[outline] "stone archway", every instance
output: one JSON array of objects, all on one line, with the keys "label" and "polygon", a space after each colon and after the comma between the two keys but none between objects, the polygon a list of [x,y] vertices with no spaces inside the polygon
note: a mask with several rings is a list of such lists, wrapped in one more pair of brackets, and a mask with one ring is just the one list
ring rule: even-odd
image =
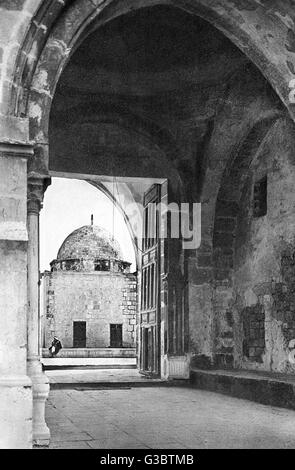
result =
[{"label": "stone archway", "polygon": [[[292,114],[294,106],[289,101],[290,90],[289,83],[294,77],[294,50],[293,46],[294,36],[292,29],[293,18],[291,5],[273,4],[269,7],[266,2],[251,0],[229,2],[224,0],[217,5],[213,2],[198,0],[144,0],[127,3],[117,0],[99,1],[91,3],[78,0],[71,5],[69,1],[56,6],[54,1],[38,8],[33,16],[33,6],[25,6],[28,10],[27,18],[32,17],[32,26],[24,36],[21,30],[19,36],[23,45],[22,49],[14,51],[13,59],[15,64],[7,78],[13,85],[4,113],[5,115],[10,107],[9,114],[26,116],[27,93],[31,89],[36,98],[42,94],[52,97],[58,78],[71,53],[92,29],[119,15],[125,14],[132,10],[160,4],[171,5],[202,17],[219,29],[236,44],[265,75]],[[44,101],[42,108],[46,109],[48,102]],[[51,62],[51,68],[45,65]]]},{"label": "stone archway", "polygon": [[[79,1],[73,2],[41,2],[35,12],[36,1],[17,2],[17,9],[9,8],[8,13],[4,10],[3,20],[8,26],[15,22],[11,29],[17,44],[13,41],[12,47],[4,42],[6,50],[3,60],[1,115],[1,157],[7,181],[3,181],[5,196],[21,205],[21,210],[14,207],[9,212],[8,222],[1,226],[2,242],[6,243],[5,286],[14,285],[15,279],[26,287],[26,216],[24,208],[27,196],[26,181],[26,160],[28,159],[29,188],[28,201],[29,254],[30,260],[28,281],[29,315],[29,325],[33,332],[39,319],[35,306],[38,293],[38,260],[36,255],[38,216],[45,188],[48,183],[48,130],[50,109],[56,85],[67,61],[75,49],[93,29],[117,16],[127,13],[132,9],[161,4],[177,7],[205,19],[221,31],[246,54],[262,72],[293,116],[295,107],[290,101],[290,80],[294,78],[294,41],[292,5],[273,2],[271,6],[264,2],[254,0],[211,2],[203,0],[149,0],[124,2],[120,1]],[[9,340],[8,345],[11,349],[11,368],[5,367],[8,378],[2,383],[17,395],[18,404],[24,408],[20,430],[14,436],[6,438],[7,446],[31,446],[30,426],[30,385],[27,379],[24,342],[26,334],[23,320],[19,323],[20,333],[17,339]],[[33,368],[31,373],[35,403],[35,429],[47,432],[42,415],[47,386],[38,370]],[[14,322],[26,311],[27,295],[24,288],[13,308],[3,304]],[[29,354],[36,366],[38,361],[38,347],[32,339]],[[207,250],[198,254],[200,265],[208,267]],[[17,189],[8,182],[17,179],[19,184]],[[9,267],[14,264],[19,268],[9,274]],[[6,393],[7,410],[12,402]],[[210,232],[210,222],[203,230]],[[213,297],[208,289],[207,298]],[[209,185],[203,197],[209,192]],[[14,365],[19,358],[19,366]],[[9,416],[4,417],[9,424]],[[23,400],[24,389],[26,394]]]},{"label": "stone archway", "polygon": [[[30,118],[32,136],[35,142],[35,160],[31,160],[32,170],[39,174],[39,169],[46,168],[48,160],[48,130],[49,108],[59,75],[61,74],[71,54],[86,36],[98,26],[122,14],[128,13],[135,5],[131,4],[124,8],[119,2],[105,4],[97,16],[97,22],[90,26],[87,15],[87,23],[79,24],[80,40],[75,33],[75,44],[72,40],[73,31],[77,32],[78,20],[71,22],[66,34],[62,29],[64,23],[56,24],[51,36],[46,45],[34,70],[34,75],[32,79],[32,92],[29,96],[28,105],[23,108]],[[167,5],[171,5],[202,17],[219,29],[237,45],[263,72],[273,87],[280,95],[290,112],[292,112],[292,105],[289,101],[289,89],[284,78],[285,85],[283,93],[280,89],[283,82],[278,78],[278,67],[274,74],[269,55],[266,45],[261,46],[260,38],[262,34],[270,40],[265,31],[260,30],[260,16],[265,8],[251,2],[247,2],[237,9],[233,15],[226,3],[219,10],[213,5],[205,6],[203,2],[189,2],[163,2]],[[206,204],[203,209],[205,224],[203,224],[203,240],[210,238],[212,233],[207,215],[211,209]],[[281,45],[289,57],[285,63],[288,79],[292,78],[290,71],[290,60],[292,56],[291,47],[285,48],[285,43]],[[254,13],[257,27],[257,36],[252,37],[253,33],[251,29],[247,30],[247,20],[251,26]],[[163,3],[153,1],[149,2],[136,3],[136,8],[140,8]],[[208,250],[205,243],[205,252],[199,251],[199,259],[208,257]],[[211,192],[213,179],[211,183],[205,190],[202,200],[206,200],[206,192]],[[71,10],[72,20],[76,18],[74,5]],[[211,297],[210,287],[205,295],[208,301]],[[204,278],[211,278],[210,267]],[[200,274],[203,278],[202,265],[203,261],[200,261]],[[210,340],[205,348],[212,348]],[[291,36],[287,32],[286,41],[290,40]],[[213,197],[209,203],[214,206]],[[275,10],[267,13],[275,15]],[[47,109],[47,113],[43,113],[43,109]],[[52,67],[47,65],[52,62]],[[192,263],[196,263],[193,258]],[[211,211],[211,220],[213,215]]]}]

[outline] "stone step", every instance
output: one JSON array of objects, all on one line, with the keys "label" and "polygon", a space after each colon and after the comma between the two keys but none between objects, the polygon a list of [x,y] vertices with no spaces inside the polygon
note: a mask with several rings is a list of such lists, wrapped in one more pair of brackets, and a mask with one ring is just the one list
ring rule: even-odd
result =
[{"label": "stone step", "polygon": [[77,367],[101,369],[110,369],[114,368],[117,369],[121,368],[126,369],[132,368],[132,369],[137,367],[137,358],[119,357],[107,357],[87,358],[83,357],[77,358],[78,357],[72,358],[64,357],[46,358],[42,357],[41,361],[45,370],[78,368]]},{"label": "stone step", "polygon": [[[62,348],[58,354],[58,358],[97,358],[114,357],[112,358],[121,357],[125,357],[136,358],[136,348]],[[42,358],[49,358],[51,357],[48,349],[43,347],[42,352]]]},{"label": "stone step", "polygon": [[295,409],[295,376],[283,374],[253,371],[229,370],[205,370],[192,368],[190,375],[190,385],[196,388],[215,392],[229,395],[240,398],[246,399],[267,405]]},{"label": "stone step", "polygon": [[182,386],[186,387],[190,385],[188,380],[177,380],[166,381],[158,377],[146,375],[141,373],[136,369],[130,369],[124,368],[117,369],[104,368],[106,369],[99,368],[90,370],[84,367],[68,370],[59,369],[49,370],[46,373],[50,382],[50,389],[77,389],[81,390],[94,389],[103,389],[143,387],[154,386],[158,385],[163,386]]}]

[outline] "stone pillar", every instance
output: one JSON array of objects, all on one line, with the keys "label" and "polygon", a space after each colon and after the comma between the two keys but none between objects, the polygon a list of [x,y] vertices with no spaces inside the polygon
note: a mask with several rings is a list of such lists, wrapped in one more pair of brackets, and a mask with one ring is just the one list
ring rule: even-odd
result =
[{"label": "stone pillar", "polygon": [[27,357],[27,231],[26,223],[27,171],[27,159],[32,153],[31,147],[27,145],[0,143],[0,286],[0,330],[1,334],[0,345],[0,449],[27,449],[32,447],[32,394],[31,381],[27,375],[26,361]]},{"label": "stone pillar", "polygon": [[212,261],[212,255],[209,250],[205,251],[202,246],[198,250],[196,256],[193,252],[188,259],[188,276],[189,282],[187,287],[188,291],[189,319],[189,346],[191,357],[191,366],[198,368],[211,368],[213,363],[214,345],[214,320],[213,301],[214,291]]},{"label": "stone pillar", "polygon": [[46,178],[33,176],[29,175],[28,184],[28,203],[27,207],[28,211],[27,219],[28,229],[28,317],[27,327],[28,347],[28,374],[32,381],[33,395],[33,444],[36,446],[49,446],[50,432],[45,421],[45,405],[49,392],[49,382],[47,377],[42,370],[42,365],[40,359],[40,342],[39,327],[40,319],[39,296],[39,281],[40,277],[39,270],[39,213],[41,209],[45,188],[46,190]]}]

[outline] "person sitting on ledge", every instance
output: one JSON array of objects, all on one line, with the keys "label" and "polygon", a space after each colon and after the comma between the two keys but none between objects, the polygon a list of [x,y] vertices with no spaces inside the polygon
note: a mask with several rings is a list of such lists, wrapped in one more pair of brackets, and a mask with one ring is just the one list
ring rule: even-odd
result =
[{"label": "person sitting on ledge", "polygon": [[55,336],[50,347],[49,346],[49,350],[51,357],[55,357],[62,348],[62,345],[59,339]]}]

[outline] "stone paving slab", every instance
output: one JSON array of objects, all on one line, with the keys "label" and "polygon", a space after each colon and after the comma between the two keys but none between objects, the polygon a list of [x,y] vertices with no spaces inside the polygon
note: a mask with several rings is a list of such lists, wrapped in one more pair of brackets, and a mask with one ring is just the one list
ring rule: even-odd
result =
[{"label": "stone paving slab", "polygon": [[51,390],[46,410],[46,417],[52,436],[51,449],[89,448],[106,449],[136,449],[179,449],[246,448],[255,449],[288,448],[295,449],[295,411],[267,406],[245,400],[187,387],[162,387],[155,386],[124,389],[94,390]]},{"label": "stone paving slab", "polygon": [[45,371],[49,379],[51,389],[84,388],[92,389],[97,387],[101,388],[103,387],[108,388],[116,386],[119,387],[127,387],[144,385],[148,386],[152,384],[157,384],[162,383],[162,379],[150,378],[139,373],[137,369],[92,369],[78,368],[76,369],[60,370],[58,369]]}]

